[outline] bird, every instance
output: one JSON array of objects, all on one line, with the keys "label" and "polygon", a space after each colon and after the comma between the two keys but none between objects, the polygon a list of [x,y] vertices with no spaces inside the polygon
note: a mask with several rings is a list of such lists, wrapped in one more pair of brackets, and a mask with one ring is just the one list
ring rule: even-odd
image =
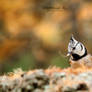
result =
[{"label": "bird", "polygon": [[88,52],[85,46],[80,42],[75,39],[73,35],[72,35],[69,42],[68,47],[68,51],[67,56],[71,56],[70,57],[69,61],[72,68],[79,68],[83,67],[92,68],[92,55],[88,53]]}]

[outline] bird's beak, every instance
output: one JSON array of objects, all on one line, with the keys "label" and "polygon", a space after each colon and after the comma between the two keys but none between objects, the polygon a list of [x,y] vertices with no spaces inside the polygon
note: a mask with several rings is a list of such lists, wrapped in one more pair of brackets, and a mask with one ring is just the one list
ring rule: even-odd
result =
[{"label": "bird's beak", "polygon": [[71,52],[68,52],[67,55],[67,57],[71,55]]}]

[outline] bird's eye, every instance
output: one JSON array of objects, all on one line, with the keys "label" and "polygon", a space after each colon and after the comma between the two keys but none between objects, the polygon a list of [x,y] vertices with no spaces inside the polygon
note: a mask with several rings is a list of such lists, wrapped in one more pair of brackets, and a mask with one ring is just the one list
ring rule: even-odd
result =
[{"label": "bird's eye", "polygon": [[73,50],[75,50],[75,47],[73,47]]}]

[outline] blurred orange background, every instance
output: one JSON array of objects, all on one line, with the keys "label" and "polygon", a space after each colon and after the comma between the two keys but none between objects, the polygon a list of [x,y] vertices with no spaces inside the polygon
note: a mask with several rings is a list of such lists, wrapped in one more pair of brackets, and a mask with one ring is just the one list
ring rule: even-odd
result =
[{"label": "blurred orange background", "polygon": [[39,68],[47,68],[51,66],[57,66],[63,68],[68,67],[69,65],[68,59],[70,59],[66,57],[67,49],[67,47],[71,34],[73,34],[77,40],[81,41],[87,48],[88,52],[92,53],[92,1],[88,0],[69,0],[71,1],[65,0],[1,0],[0,3],[0,73],[10,72],[14,69],[17,68],[21,68],[24,70]]}]

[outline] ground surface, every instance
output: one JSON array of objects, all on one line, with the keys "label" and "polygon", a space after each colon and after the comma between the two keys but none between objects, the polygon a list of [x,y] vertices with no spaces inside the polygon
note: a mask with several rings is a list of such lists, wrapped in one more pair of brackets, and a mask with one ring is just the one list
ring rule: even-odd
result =
[{"label": "ground surface", "polygon": [[10,73],[6,75],[0,76],[0,92],[92,92],[92,69],[88,69],[84,67],[82,68],[75,69],[69,68],[64,69],[53,67],[45,70],[39,69],[41,70],[32,70],[25,72],[20,69],[15,70],[14,73]]}]

